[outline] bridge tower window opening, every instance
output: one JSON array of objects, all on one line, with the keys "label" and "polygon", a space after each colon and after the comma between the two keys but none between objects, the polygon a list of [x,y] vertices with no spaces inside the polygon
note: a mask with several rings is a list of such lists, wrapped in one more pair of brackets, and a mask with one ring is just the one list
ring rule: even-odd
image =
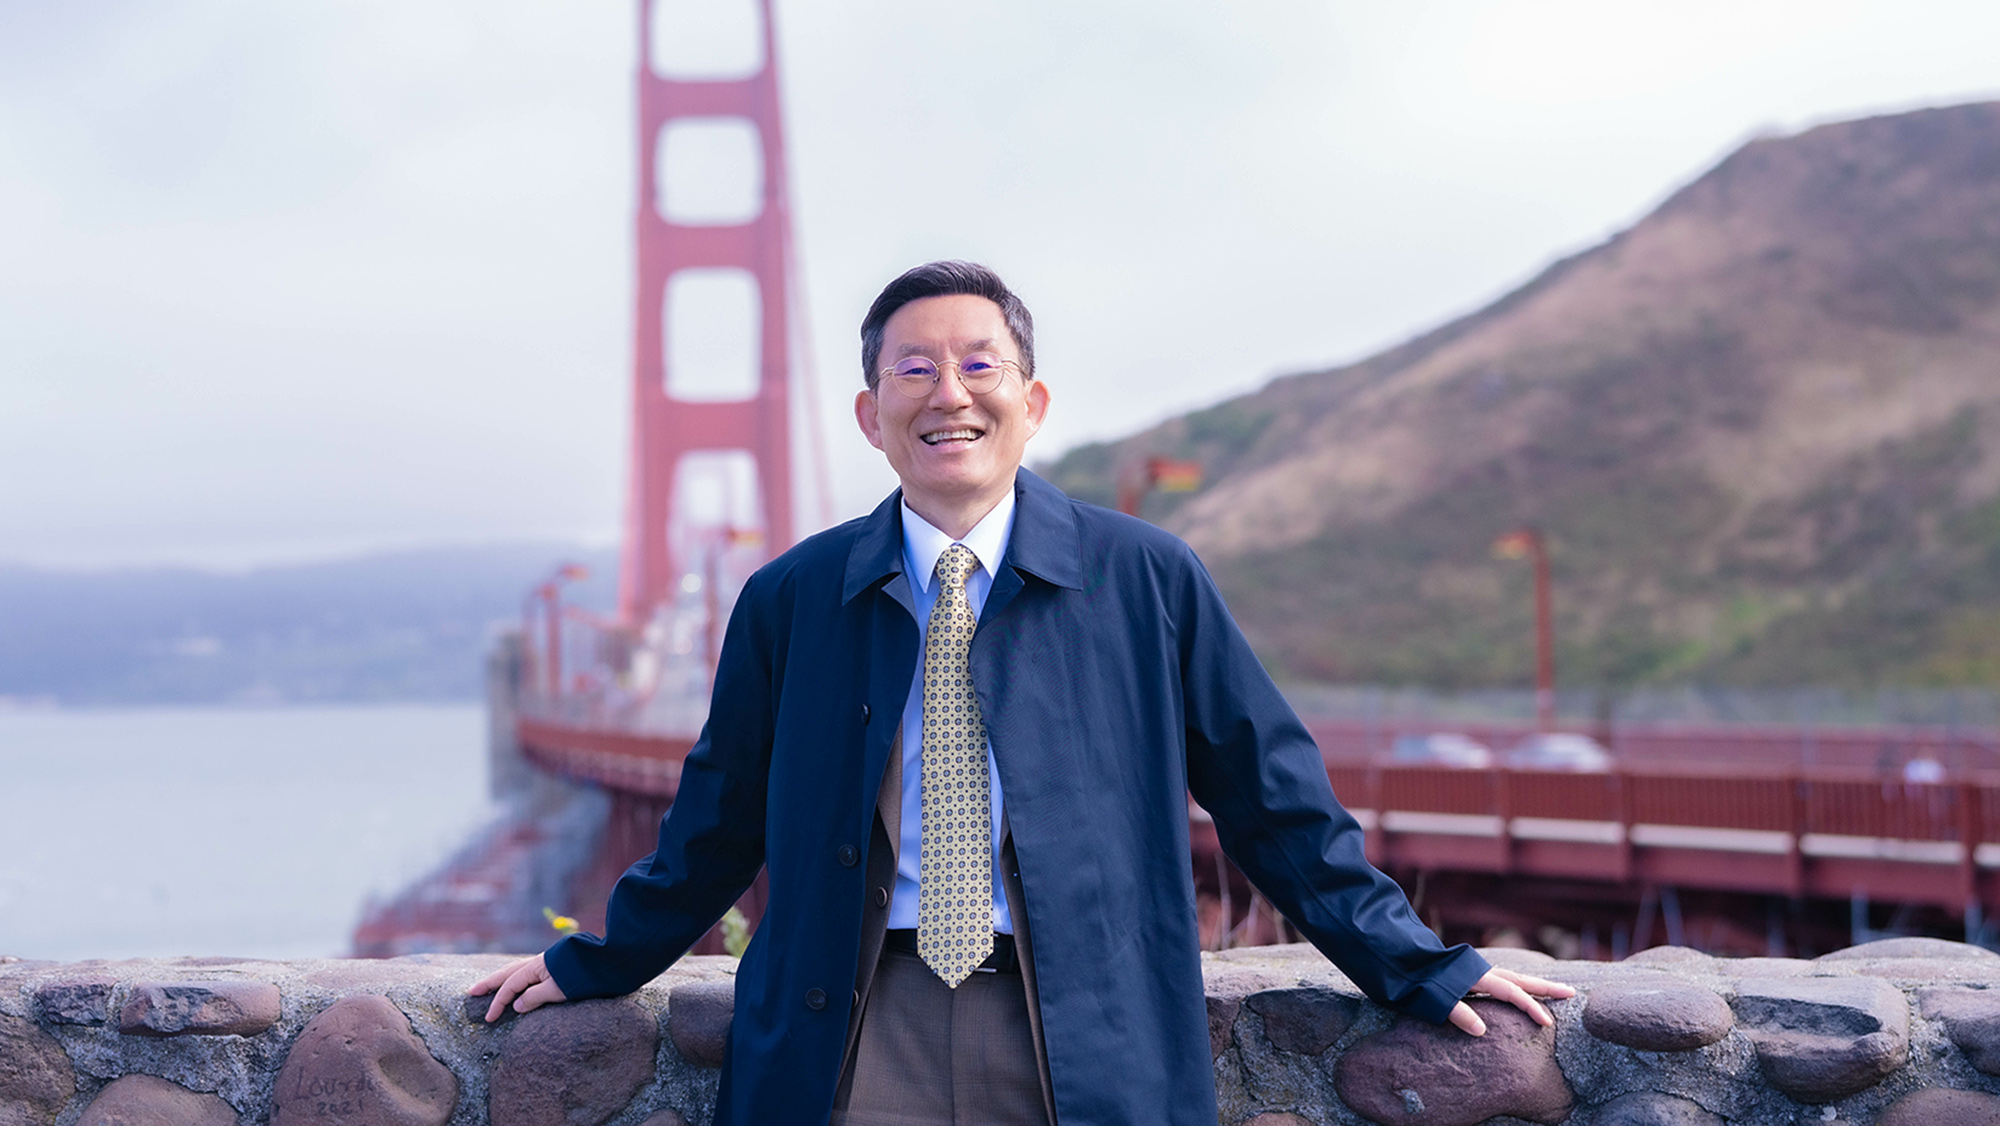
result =
[{"label": "bridge tower window opening", "polygon": [[741,116],[678,118],[668,122],[656,144],[655,208],[668,223],[693,226],[741,225],[755,220],[765,207],[763,139],[754,122]]},{"label": "bridge tower window opening", "polygon": [[756,0],[653,0],[645,27],[651,68],[655,76],[666,80],[711,82],[748,78],[765,69],[767,28],[762,4]]},{"label": "bridge tower window opening", "polygon": [[664,386],[669,399],[682,402],[741,402],[756,398],[763,382],[761,346],[763,314],[761,294],[756,277],[745,269],[729,267],[697,267],[676,271],[667,283],[661,320]]},{"label": "bridge tower window opening", "polygon": [[699,550],[699,542],[725,530],[735,533],[735,547],[761,546],[750,541],[764,533],[765,521],[758,484],[760,474],[755,456],[746,450],[698,450],[683,455],[675,469],[673,501],[675,518],[666,530],[670,546],[678,558],[695,561],[688,551]]}]

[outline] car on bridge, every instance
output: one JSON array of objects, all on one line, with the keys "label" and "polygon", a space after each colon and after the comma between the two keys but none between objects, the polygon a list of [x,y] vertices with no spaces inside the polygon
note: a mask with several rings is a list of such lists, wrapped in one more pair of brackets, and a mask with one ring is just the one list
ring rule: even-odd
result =
[{"label": "car on bridge", "polygon": [[1462,734],[1445,732],[1426,734],[1407,734],[1396,737],[1392,747],[1391,758],[1396,764],[1444,766],[1471,768],[1488,768],[1494,765],[1494,755],[1490,748]]},{"label": "car on bridge", "polygon": [[1601,744],[1588,736],[1575,733],[1545,732],[1531,735],[1506,753],[1506,765],[1520,769],[1591,772],[1608,771],[1612,765],[1611,753]]}]

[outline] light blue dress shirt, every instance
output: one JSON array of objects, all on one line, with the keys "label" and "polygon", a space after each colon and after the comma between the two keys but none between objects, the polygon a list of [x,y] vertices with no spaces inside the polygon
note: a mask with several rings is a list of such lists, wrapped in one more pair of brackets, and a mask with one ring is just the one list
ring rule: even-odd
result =
[{"label": "light blue dress shirt", "polygon": [[[975,617],[982,611],[994,574],[1011,537],[1016,496],[1011,490],[961,541],[954,541],[904,504],[901,508],[906,572],[911,582],[920,636],[925,632],[937,597],[934,571],[939,558],[953,542],[963,543],[980,561],[965,583],[968,602]],[[921,651],[902,718],[903,764],[898,868],[887,926],[892,929],[913,929],[918,926],[921,850],[921,775],[923,679],[927,660]],[[1003,808],[1002,790],[990,740],[987,744],[994,862],[992,881],[994,931],[1011,934],[1013,930],[998,864]]]}]

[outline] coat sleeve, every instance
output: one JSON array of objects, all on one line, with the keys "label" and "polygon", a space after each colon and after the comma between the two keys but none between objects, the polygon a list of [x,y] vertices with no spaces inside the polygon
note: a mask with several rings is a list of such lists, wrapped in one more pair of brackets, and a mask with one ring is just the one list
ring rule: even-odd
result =
[{"label": "coat sleeve", "polygon": [[766,605],[754,576],[735,603],[718,660],[710,713],[697,742],[685,760],[673,803],[661,822],[656,850],[624,872],[607,903],[605,936],[578,934],[560,939],[545,952],[546,966],[556,983],[570,999],[628,994],[658,975],[702,937],[751,884],[764,861],[766,798],[774,727],[777,650]]},{"label": "coat sleeve", "polygon": [[1441,1024],[1460,997],[1491,967],[1467,945],[1446,948],[1418,919],[1399,886],[1366,861],[1361,828],[1334,796],[1320,751],[1245,641],[1209,575],[1189,548],[1186,552],[1174,585],[1190,791],[1214,819],[1221,845],[1233,861],[1296,928],[1376,1002]]}]

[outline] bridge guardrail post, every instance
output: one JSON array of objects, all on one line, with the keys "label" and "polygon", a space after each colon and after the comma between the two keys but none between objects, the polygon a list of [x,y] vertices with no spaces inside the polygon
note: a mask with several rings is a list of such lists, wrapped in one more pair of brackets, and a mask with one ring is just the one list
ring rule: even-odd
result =
[{"label": "bridge guardrail post", "polygon": [[1974,910],[1982,907],[1977,855],[1984,834],[1981,786],[1973,782],[1961,782],[1957,788],[1958,824],[1961,845],[1960,870],[1963,898],[1969,916]]},{"label": "bridge guardrail post", "polygon": [[1808,788],[1812,783],[1801,770],[1793,770],[1792,778],[1792,844],[1784,856],[1784,879],[1795,901],[1806,893],[1806,830],[1811,827],[1807,820],[1812,810],[1812,797]]},{"label": "bridge guardrail post", "polygon": [[1370,864],[1379,869],[1384,867],[1387,856],[1387,846],[1385,820],[1386,812],[1383,806],[1380,765],[1371,753],[1365,769],[1364,795],[1368,806],[1373,812],[1373,823],[1364,832],[1364,855]]},{"label": "bridge guardrail post", "polygon": [[1626,769],[1620,767],[1608,772],[1608,780],[1613,789],[1614,810],[1619,824],[1617,843],[1617,875],[1620,883],[1629,883],[1635,876],[1634,853],[1632,834],[1634,818],[1633,777]]}]

